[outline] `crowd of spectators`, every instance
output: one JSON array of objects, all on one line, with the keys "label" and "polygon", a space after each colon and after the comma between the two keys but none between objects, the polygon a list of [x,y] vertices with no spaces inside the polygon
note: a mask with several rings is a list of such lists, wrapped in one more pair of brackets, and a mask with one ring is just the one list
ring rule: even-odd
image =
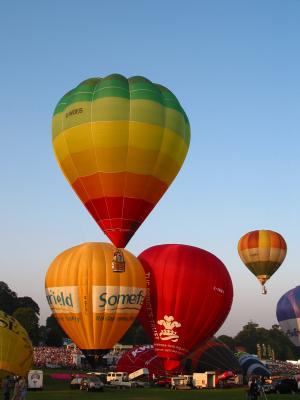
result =
[{"label": "crowd of spectators", "polygon": [[[80,367],[80,363],[78,360],[82,354],[79,348],[73,344],[60,347],[50,347],[44,346],[34,347],[34,363],[35,367],[62,367],[75,368]],[[300,365],[295,364],[283,361],[266,361],[266,366],[270,371],[272,376],[281,375],[300,375]],[[118,347],[113,349],[104,356],[106,359],[108,367],[114,368],[121,356],[127,349]]]},{"label": "crowd of spectators", "polygon": [[[44,346],[34,347],[34,363],[35,367],[60,367],[77,368],[84,367],[84,363],[81,357],[84,358],[80,349],[73,344],[60,347],[54,347]],[[104,357],[107,363],[107,366],[114,368],[122,354],[128,349],[120,348],[116,347],[108,352]]]},{"label": "crowd of spectators", "polygon": [[270,371],[272,376],[281,375],[296,375],[300,374],[300,366],[289,362],[281,361],[266,361],[266,366],[269,370]]},{"label": "crowd of spectators", "polygon": [[34,347],[34,365],[37,367],[66,367],[77,368],[77,356],[81,355],[81,351],[75,346],[52,347],[44,346],[40,346],[38,347]]}]

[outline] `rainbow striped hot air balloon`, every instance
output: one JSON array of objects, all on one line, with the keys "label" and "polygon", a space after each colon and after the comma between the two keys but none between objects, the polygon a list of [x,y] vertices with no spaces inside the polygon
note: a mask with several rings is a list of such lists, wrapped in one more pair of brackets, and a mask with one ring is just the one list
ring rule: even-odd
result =
[{"label": "rainbow striped hot air balloon", "polygon": [[188,150],[190,139],[190,129],[187,116],[177,99],[170,90],[143,77],[136,76],[128,79],[118,74],[114,74],[103,78],[92,78],[82,82],[77,87],[66,94],[59,102],[54,112],[53,121],[53,146],[59,164],[65,176],[96,222],[117,248],[124,248],[131,238],[165,192],[180,170]]},{"label": "rainbow striped hot air balloon", "polygon": [[285,258],[287,250],[287,246],[285,240],[279,233],[269,230],[256,230],[246,234],[239,240],[238,247],[238,252],[242,260],[248,269],[255,275],[262,285],[262,293],[265,294],[267,293],[264,283],[270,278],[281,265]]}]

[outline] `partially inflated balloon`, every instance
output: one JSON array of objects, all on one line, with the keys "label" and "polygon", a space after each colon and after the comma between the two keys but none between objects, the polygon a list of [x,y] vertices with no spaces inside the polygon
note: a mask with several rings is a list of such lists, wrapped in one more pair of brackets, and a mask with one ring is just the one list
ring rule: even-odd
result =
[{"label": "partially inflated balloon", "polygon": [[251,376],[270,376],[270,372],[266,366],[255,356],[247,353],[238,353],[237,356],[242,369],[244,375]]},{"label": "partially inflated balloon", "polygon": [[266,295],[266,290],[264,286],[265,282],[273,275],[280,266],[284,260],[286,255],[287,249],[286,243],[283,237],[279,233],[269,230],[257,230],[245,234],[239,241],[238,246],[238,250],[240,257],[246,266],[258,279],[263,287],[262,293]]},{"label": "partially inflated balloon", "polygon": [[10,374],[21,376],[26,376],[33,364],[33,347],[26,331],[16,319],[0,310],[0,378]]},{"label": "partially inflated balloon", "polygon": [[210,338],[201,344],[183,360],[182,365],[186,373],[200,372],[211,371],[211,370],[216,371],[216,370],[224,372],[229,370],[235,372],[235,373],[240,372],[241,368],[237,358],[227,345],[215,338]]},{"label": "partially inflated balloon", "polygon": [[137,258],[127,251],[123,251],[127,267],[125,272],[116,275],[111,268],[111,261],[114,249],[111,244],[101,243],[85,243],[69,249],[57,256],[50,266],[46,275],[45,283],[47,300],[52,311],[58,322],[67,335],[72,339],[75,344],[87,354],[100,353],[106,349],[111,349],[124,334],[135,319],[141,307],[146,292],[145,288],[146,284],[144,270]]},{"label": "partially inflated balloon", "polygon": [[138,76],[127,79],[117,73],[103,78],[91,78],[81,83],[62,98],[55,109],[53,119],[53,145],[57,160],[66,178],[97,223],[116,247],[124,247],[165,192],[180,170],[188,150],[190,139],[190,131],[188,119],[177,99],[169,89]]},{"label": "partially inflated balloon", "polygon": [[283,331],[288,337],[294,345],[300,348],[300,286],[297,286],[286,293],[279,299],[276,312],[278,321]]},{"label": "partially inflated balloon", "polygon": [[165,374],[161,360],[156,354],[152,345],[143,345],[139,346],[136,346],[123,353],[117,363],[116,367],[116,371],[123,372],[128,372],[129,374],[143,368],[147,368],[149,372],[150,378],[154,375],[157,377],[164,376]]},{"label": "partially inflated balloon", "polygon": [[209,252],[195,247],[184,245],[169,244],[151,247],[140,254],[139,259],[145,268],[148,293],[139,317],[144,327],[152,339],[156,353],[162,358],[165,370],[171,370],[178,366],[181,360],[196,346],[216,332],[224,322],[231,308],[233,293],[231,278],[225,266],[219,259]]}]

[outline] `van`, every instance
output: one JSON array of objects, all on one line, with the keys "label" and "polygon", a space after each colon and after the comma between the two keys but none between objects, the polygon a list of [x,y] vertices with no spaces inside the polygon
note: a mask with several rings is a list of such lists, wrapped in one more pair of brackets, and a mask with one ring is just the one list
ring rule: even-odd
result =
[{"label": "van", "polygon": [[128,373],[126,372],[111,372],[107,373],[107,382],[115,381],[122,382],[128,382]]}]

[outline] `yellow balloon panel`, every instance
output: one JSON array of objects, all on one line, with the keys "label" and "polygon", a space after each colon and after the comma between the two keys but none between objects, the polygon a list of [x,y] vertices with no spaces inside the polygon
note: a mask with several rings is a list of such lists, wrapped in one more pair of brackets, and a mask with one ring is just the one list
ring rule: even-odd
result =
[{"label": "yellow balloon panel", "polygon": [[104,243],[86,243],[67,250],[57,256],[48,269],[45,283],[47,301],[58,322],[67,335],[76,343],[78,347],[85,350],[102,349],[110,349],[126,332],[136,317],[142,305],[146,292],[146,286],[144,270],[138,259],[126,250],[123,251],[126,267],[123,273],[112,272],[112,260],[115,249],[112,245]]},{"label": "yellow balloon panel", "polygon": [[33,347],[26,331],[16,319],[0,310],[0,378],[10,374],[21,376],[26,376],[33,364]]}]

